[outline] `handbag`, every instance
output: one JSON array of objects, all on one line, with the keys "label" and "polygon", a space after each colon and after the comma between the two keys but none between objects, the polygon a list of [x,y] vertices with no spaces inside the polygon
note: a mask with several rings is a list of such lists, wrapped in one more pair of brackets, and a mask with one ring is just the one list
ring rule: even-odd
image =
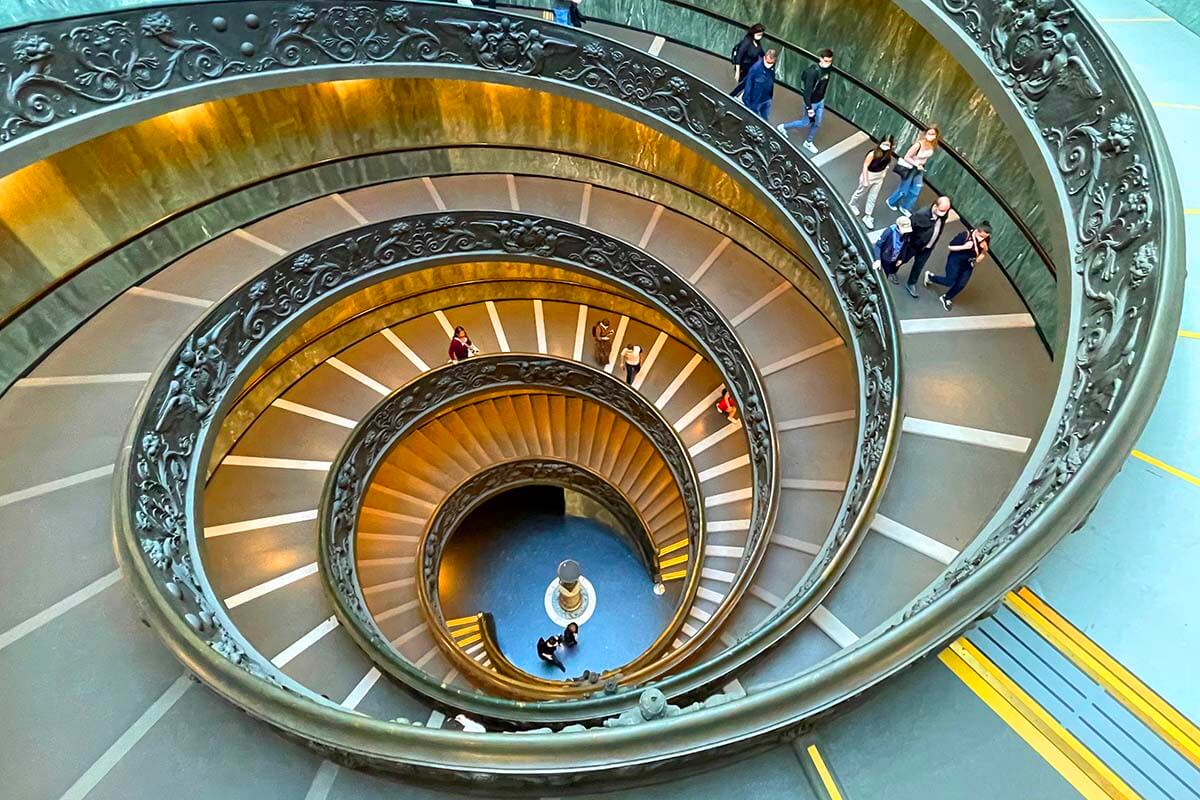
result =
[{"label": "handbag", "polygon": [[908,163],[904,158],[899,158],[893,166],[893,172],[903,180],[908,179],[916,169],[916,167]]}]

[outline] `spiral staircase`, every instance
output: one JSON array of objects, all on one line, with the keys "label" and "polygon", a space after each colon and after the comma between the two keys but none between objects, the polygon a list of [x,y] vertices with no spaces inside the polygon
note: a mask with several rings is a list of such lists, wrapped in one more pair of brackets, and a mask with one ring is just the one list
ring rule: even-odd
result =
[{"label": "spiral staircase", "polygon": [[[1144,425],[1163,383],[1179,320],[1183,273],[1181,205],[1165,143],[1145,99],[1086,9],[1041,20],[1087,55],[1038,69],[1092,69],[1103,81],[1104,103],[1069,81],[1041,82],[1006,50],[1029,20],[958,3],[895,3],[954,53],[1024,154],[1020,177],[1037,191],[1033,211],[986,181],[987,167],[961,153],[930,181],[956,195],[950,225],[995,214],[995,258],[944,316],[927,289],[914,301],[871,268],[873,233],[847,207],[871,132],[831,112],[811,156],[725,94],[724,36],[738,24],[701,5],[664,0],[642,10],[597,0],[585,30],[555,26],[536,2],[492,8],[421,2],[137,4],[70,17],[24,8],[0,32],[8,90],[0,110],[5,260],[15,278],[4,324],[0,517],[11,535],[0,581],[5,791],[18,798],[193,797],[555,796],[605,791],[641,796],[867,797],[879,755],[853,759],[912,722],[894,708],[922,697],[950,730],[964,711],[930,671],[969,628],[1001,641],[1006,599],[1065,535],[1084,524]],[[473,598],[471,575],[445,578],[470,513],[503,491],[535,484],[578,490],[605,514],[642,571],[625,585],[583,560],[598,593],[655,589],[666,613],[621,622],[650,644],[585,676],[523,667],[502,624]],[[993,749],[997,765],[1016,764],[997,796],[1073,797],[1073,785],[1023,751]],[[1186,797],[1191,773],[1163,757],[1162,797]],[[465,326],[480,354],[447,364],[455,327]],[[610,354],[598,359],[590,332],[601,318],[614,323]],[[978,790],[968,756],[943,796]],[[799,114],[800,99],[785,81],[776,92],[776,114]],[[619,353],[637,343],[642,369],[626,385]],[[913,113],[872,89],[869,100],[911,122]],[[726,387],[737,401],[736,420],[714,409]],[[814,748],[837,744],[836,778]],[[946,235],[929,264],[944,263]]]}]

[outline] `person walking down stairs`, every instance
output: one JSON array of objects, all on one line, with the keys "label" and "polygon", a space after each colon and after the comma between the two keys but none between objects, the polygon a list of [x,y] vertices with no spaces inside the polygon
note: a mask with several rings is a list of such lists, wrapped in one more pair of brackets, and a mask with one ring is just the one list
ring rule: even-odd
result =
[{"label": "person walking down stairs", "polygon": [[642,350],[640,346],[636,344],[630,344],[625,347],[621,354],[623,364],[624,364],[626,376],[625,380],[627,384],[632,385],[636,376],[640,371],[642,364]]},{"label": "person walking down stairs", "polygon": [[724,415],[729,422],[733,423],[738,422],[737,409],[736,403],[731,393],[727,387],[722,387],[721,395],[715,407],[718,412]]},{"label": "person walking down stairs", "polygon": [[954,298],[964,289],[973,273],[973,267],[987,257],[991,232],[991,224],[987,221],[982,221],[974,229],[960,233],[952,239],[948,247],[949,252],[947,256],[944,275],[936,275],[930,271],[924,272],[924,284],[927,288],[933,283],[949,288],[939,299],[945,311],[950,311]]},{"label": "person walking down stairs", "polygon": [[769,119],[772,103],[776,76],[775,67],[777,54],[774,49],[768,49],[758,62],[753,65],[748,72],[742,96],[742,102],[752,111],[756,113],[765,120]]},{"label": "person walking down stairs", "polygon": [[817,132],[823,121],[825,96],[832,73],[834,54],[831,49],[827,48],[820,51],[817,63],[808,67],[801,76],[801,87],[804,106],[804,115],[799,119],[778,125],[777,130],[786,137],[789,131],[796,128],[808,127],[808,132],[803,145],[808,151],[814,154],[819,152],[814,142]]},{"label": "person walking down stairs", "polygon": [[734,66],[734,72],[735,88],[729,93],[736,98],[743,92],[749,71],[763,56],[765,52],[761,44],[765,31],[765,26],[761,23],[756,23],[749,28],[744,36],[734,48],[731,54],[731,61]]},{"label": "person walking down stairs", "polygon": [[901,216],[894,223],[883,230],[873,247],[875,259],[872,266],[876,269],[882,269],[892,284],[898,284],[897,272],[912,230],[912,224],[909,217]]},{"label": "person walking down stairs", "polygon": [[906,281],[906,290],[911,297],[918,298],[917,282],[943,231],[951,208],[951,201],[949,197],[941,196],[931,206],[915,213],[910,217],[912,230],[901,256],[900,263],[905,263],[911,259],[912,263]]},{"label": "person walking down stairs", "polygon": [[607,365],[611,356],[611,349],[614,332],[609,320],[604,318],[594,325],[591,332],[593,338],[594,358],[597,364],[601,366]]},{"label": "person walking down stairs", "polygon": [[471,356],[476,355],[481,351],[472,342],[463,326],[457,326],[454,330],[454,335],[451,339],[448,352],[450,362],[456,362],[465,360]]},{"label": "person walking down stairs", "polygon": [[[867,229],[873,229],[874,223],[873,212],[883,183],[888,171],[888,167],[894,155],[894,136],[888,135],[867,153],[862,164],[857,188],[849,199],[849,206],[852,213],[857,216],[863,213],[862,220]],[[857,205],[860,197],[866,194],[866,199],[862,212]]]}]

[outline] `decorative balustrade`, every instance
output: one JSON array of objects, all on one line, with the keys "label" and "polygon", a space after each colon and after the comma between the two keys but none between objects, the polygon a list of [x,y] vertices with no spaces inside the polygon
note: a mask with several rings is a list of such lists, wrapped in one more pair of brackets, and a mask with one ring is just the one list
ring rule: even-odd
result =
[{"label": "decorative balustrade", "polygon": [[[681,499],[692,553],[703,552],[703,513],[698,480],[685,447],[655,406],[619,379],[603,371],[572,361],[538,354],[508,353],[475,357],[431,370],[412,380],[375,406],[356,426],[331,467],[319,515],[321,571],[338,616],[361,647],[382,671],[439,701],[503,720],[506,705],[465,691],[443,687],[440,677],[428,675],[397,652],[377,625],[364,597],[356,566],[356,527],[367,493],[381,464],[405,437],[436,416],[484,396],[516,391],[543,390],[586,398],[618,414],[646,438],[669,469]],[[490,467],[468,478],[438,505],[425,527],[419,543],[418,599],[436,639],[458,668],[470,670],[476,682],[499,696],[533,700],[564,699],[594,693],[596,688],[522,675],[516,678],[477,670],[446,635],[438,598],[439,565],[447,540],[467,515],[482,502],[507,488],[536,482],[586,488],[643,531],[646,527],[620,492],[579,465],[554,459],[524,458]],[[639,657],[603,676],[604,681],[619,671],[627,680],[644,681],[678,657],[662,658],[684,621],[700,578],[694,570],[671,621]],[[758,389],[744,357],[738,373],[738,390],[755,399]],[[752,450],[751,461],[763,467],[772,454]],[[733,332],[726,330],[711,336],[730,345]],[[768,483],[755,491],[771,500],[772,489]],[[642,556],[651,564],[652,548]],[[697,647],[708,636],[696,636]]]}]

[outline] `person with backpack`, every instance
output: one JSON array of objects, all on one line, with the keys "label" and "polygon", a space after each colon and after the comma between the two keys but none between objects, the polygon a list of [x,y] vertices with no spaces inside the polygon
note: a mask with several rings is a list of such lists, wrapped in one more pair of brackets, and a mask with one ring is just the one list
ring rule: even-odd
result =
[{"label": "person with backpack", "polygon": [[829,82],[831,78],[834,53],[832,49],[826,48],[819,52],[817,63],[809,66],[801,75],[801,86],[805,114],[801,119],[781,124],[776,127],[786,138],[791,129],[805,127],[809,129],[802,146],[814,155],[819,152],[814,142],[815,136],[823,121],[824,101]]},{"label": "person with backpack", "polygon": [[742,102],[750,109],[765,119],[769,118],[773,97],[775,82],[775,67],[777,54],[775,49],[768,49],[760,60],[749,69],[742,95]]},{"label": "person with backpack", "polygon": [[897,274],[902,256],[912,230],[911,220],[905,216],[901,216],[891,225],[884,229],[873,247],[875,258],[872,266],[877,270],[882,268],[891,283],[899,285]]},{"label": "person with backpack", "polygon": [[765,34],[765,26],[761,23],[756,23],[747,30],[744,36],[733,48],[730,59],[734,67],[735,88],[729,93],[735,98],[743,92],[747,75],[751,67],[763,57],[764,53],[761,42]]}]

